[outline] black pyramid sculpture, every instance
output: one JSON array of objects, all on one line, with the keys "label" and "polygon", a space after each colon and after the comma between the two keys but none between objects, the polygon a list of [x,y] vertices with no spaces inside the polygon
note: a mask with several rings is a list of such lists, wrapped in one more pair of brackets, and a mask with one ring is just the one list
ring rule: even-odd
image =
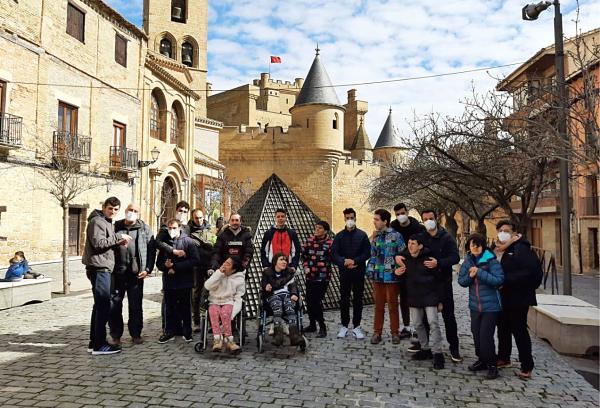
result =
[{"label": "black pyramid sculpture", "polygon": [[[253,196],[249,198],[239,211],[244,225],[252,229],[255,252],[247,270],[246,283],[246,312],[248,317],[253,318],[258,316],[260,297],[260,284],[262,273],[262,268],[260,256],[260,247],[263,235],[273,224],[276,209],[281,208],[286,209],[288,213],[286,224],[297,232],[302,245],[314,231],[314,224],[320,220],[313,212],[277,175],[273,174],[262,185]],[[322,304],[325,309],[334,309],[339,307],[340,292],[339,287],[339,276],[337,267],[334,267],[329,287]],[[364,299],[365,304],[371,304],[373,300],[372,287],[370,281],[366,280]],[[305,291],[305,282],[304,273],[299,270],[296,276],[303,298]]]}]

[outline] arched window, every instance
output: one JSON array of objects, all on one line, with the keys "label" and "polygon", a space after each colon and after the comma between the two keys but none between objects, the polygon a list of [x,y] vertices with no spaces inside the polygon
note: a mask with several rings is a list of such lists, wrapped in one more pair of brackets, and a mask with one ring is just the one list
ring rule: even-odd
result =
[{"label": "arched window", "polygon": [[160,139],[160,111],[158,101],[156,96],[152,93],[151,99],[150,122],[150,135],[155,138]]},{"label": "arched window", "polygon": [[172,177],[167,177],[164,182],[162,187],[161,196],[161,202],[160,209],[162,210],[162,214],[160,214],[160,224],[165,224],[169,220],[175,217],[175,208],[177,201],[178,193],[177,188],[175,182]]},{"label": "arched window", "polygon": [[192,44],[188,42],[184,42],[182,46],[182,63],[188,67],[192,67],[194,64],[194,48]]},{"label": "arched window", "polygon": [[177,144],[177,143],[179,139],[179,121],[177,113],[177,111],[173,105],[171,112],[171,138],[170,143],[173,144]]},{"label": "arched window", "polygon": [[187,13],[186,0],[172,0],[171,15],[171,20],[175,22],[186,23]]},{"label": "arched window", "polygon": [[174,57],[173,56],[172,49],[172,45],[170,40],[166,38],[163,38],[160,42],[160,53],[170,58]]},{"label": "arched window", "polygon": [[171,108],[170,138],[170,144],[176,144],[179,148],[184,149],[185,147],[185,120],[183,110],[181,104],[175,101]]}]

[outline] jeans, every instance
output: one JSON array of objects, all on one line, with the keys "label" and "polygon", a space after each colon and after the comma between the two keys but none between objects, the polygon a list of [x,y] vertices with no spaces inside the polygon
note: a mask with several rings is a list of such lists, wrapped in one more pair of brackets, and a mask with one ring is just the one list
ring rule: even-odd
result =
[{"label": "jeans", "polygon": [[144,279],[138,279],[136,275],[129,273],[123,274],[113,274],[113,288],[111,298],[111,308],[109,322],[110,334],[113,339],[120,339],[124,331],[124,326],[122,310],[124,297],[127,295],[129,316],[128,327],[129,332],[132,338],[141,336],[143,325],[143,312],[142,307]]},{"label": "jeans", "polygon": [[191,288],[185,288],[181,289],[164,289],[165,315],[165,334],[170,335],[178,335],[180,330],[182,335],[186,337],[190,337],[192,332],[191,299]]},{"label": "jeans", "polygon": [[86,268],[86,275],[91,282],[94,301],[91,317],[90,328],[90,339],[93,349],[97,350],[106,344],[106,326],[109,320],[111,303],[111,273],[106,270],[100,270],[93,268]]},{"label": "jeans", "polygon": [[350,295],[352,291],[353,322],[353,326],[356,327],[360,326],[362,315],[363,304],[364,284],[365,274],[364,276],[364,271],[344,270],[340,270],[339,278],[340,280],[340,301],[341,323],[343,327],[348,327],[350,320],[350,315],[349,311],[350,307]]},{"label": "jeans", "polygon": [[534,362],[532,354],[532,346],[530,337],[527,326],[527,315],[529,310],[529,306],[523,306],[506,309],[501,312],[498,321],[498,360],[510,361],[512,348],[512,337],[514,336],[518,351],[518,357],[521,364],[521,370],[524,372],[532,371],[534,367]]},{"label": "jeans", "polygon": [[306,302],[308,315],[312,325],[315,321],[321,324],[324,323],[322,301],[328,288],[328,281],[306,281]]},{"label": "jeans", "polygon": [[[423,350],[427,350],[430,348],[429,342],[430,338],[432,342],[431,349],[435,354],[442,353],[442,341],[441,330],[438,318],[438,311],[436,306],[429,306],[422,308],[416,308],[410,307],[410,313],[413,324],[418,336],[419,341]],[[429,335],[426,329],[424,323],[425,316],[426,316],[430,328]]]},{"label": "jeans", "polygon": [[475,352],[479,360],[488,366],[495,366],[497,362],[497,358],[495,353],[494,334],[496,329],[496,325],[500,312],[477,312],[471,310],[471,329],[473,336],[475,347]]},{"label": "jeans", "polygon": [[388,306],[390,321],[390,330],[392,335],[399,335],[399,320],[398,297],[400,289],[398,282],[390,283],[373,282],[373,292],[375,303],[375,312],[373,329],[375,335],[382,335],[386,302]]}]

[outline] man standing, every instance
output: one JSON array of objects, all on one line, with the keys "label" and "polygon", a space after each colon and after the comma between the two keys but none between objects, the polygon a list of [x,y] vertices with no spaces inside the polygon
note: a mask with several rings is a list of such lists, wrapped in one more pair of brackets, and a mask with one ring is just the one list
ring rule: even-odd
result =
[{"label": "man standing", "polygon": [[213,253],[209,272],[218,270],[227,258],[238,259],[241,263],[244,270],[248,267],[254,252],[254,247],[252,238],[252,234],[249,228],[241,225],[241,216],[237,213],[230,215],[229,223],[218,236]]},{"label": "man standing", "polygon": [[200,322],[200,295],[207,277],[207,271],[210,267],[210,263],[212,255],[213,249],[211,234],[208,224],[204,218],[203,210],[195,209],[191,213],[193,218],[188,222],[189,236],[193,241],[198,251],[199,262],[194,269],[194,285],[192,293],[192,311],[194,327],[194,332],[198,332],[201,330],[199,326]]},{"label": "man standing", "polygon": [[362,315],[365,271],[367,261],[370,257],[371,246],[367,234],[356,227],[356,214],[354,209],[348,208],[343,211],[346,227],[335,236],[332,246],[332,259],[339,269],[341,326],[337,338],[343,338],[347,336],[350,319],[350,295],[352,292],[353,302],[353,333],[356,339],[364,339],[365,335],[360,326]]},{"label": "man standing", "polygon": [[94,300],[91,318],[89,351],[94,355],[105,355],[119,353],[122,348],[106,343],[106,325],[109,319],[111,299],[111,274],[115,265],[115,257],[114,250],[120,245],[128,245],[131,240],[131,235],[115,233],[112,223],[113,219],[119,211],[121,201],[115,197],[109,197],[104,203],[101,210],[94,210],[88,218],[88,224],[86,230],[86,239],[82,261],[86,268],[86,274],[91,283]]},{"label": "man standing", "polygon": [[[169,255],[173,255],[177,257],[182,257],[186,255],[183,252],[175,249],[170,245],[171,239],[169,234],[167,225],[162,224],[156,237],[157,250],[166,251]],[[175,219],[179,222],[181,230],[187,235],[189,236],[188,216],[189,216],[190,205],[185,201],[181,201],[176,204],[176,212]]]},{"label": "man standing", "polygon": [[[404,241],[406,244],[411,236],[425,232],[425,228],[414,218],[408,215],[408,208],[404,203],[400,203],[394,206],[394,211],[396,219],[391,222],[391,227],[402,235]],[[401,339],[408,338],[412,335],[408,328],[410,325],[410,312],[408,302],[406,275],[402,275],[399,282],[400,294],[400,307],[403,324],[404,326],[399,335]]]},{"label": "man standing", "polygon": [[261,260],[263,268],[271,266],[273,254],[281,252],[288,256],[289,263],[289,267],[298,268],[301,250],[301,246],[296,231],[286,226],[287,218],[287,212],[283,209],[277,209],[275,213],[275,225],[265,232],[261,244]]},{"label": "man standing", "polygon": [[142,306],[144,281],[154,268],[156,253],[155,241],[153,233],[149,226],[139,219],[140,209],[137,204],[130,203],[125,211],[125,219],[116,222],[114,226],[116,234],[127,234],[133,238],[127,245],[120,245],[115,252],[115,268],[113,276],[113,284],[111,310],[109,322],[110,333],[113,345],[120,346],[124,327],[122,309],[124,298],[127,294],[129,315],[128,328],[133,344],[142,344],[143,313]]}]

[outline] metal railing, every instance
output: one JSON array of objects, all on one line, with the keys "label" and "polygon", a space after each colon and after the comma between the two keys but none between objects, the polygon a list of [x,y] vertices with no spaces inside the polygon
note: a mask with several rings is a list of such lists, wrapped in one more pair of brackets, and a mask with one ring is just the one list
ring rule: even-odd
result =
[{"label": "metal railing", "polygon": [[591,197],[583,197],[580,199],[582,204],[582,216],[591,216],[600,215],[599,208],[599,196],[593,196]]},{"label": "metal railing", "polygon": [[82,162],[89,162],[91,158],[91,138],[89,137],[66,131],[55,131],[53,135],[53,153],[55,158],[67,159]]},{"label": "metal railing", "polygon": [[133,171],[137,170],[138,166],[138,151],[120,146],[111,146],[109,155],[110,161],[110,165],[111,169],[116,170]]},{"label": "metal railing", "polygon": [[0,113],[0,145],[12,147],[20,147],[22,144],[22,118],[17,116],[6,113]]},{"label": "metal railing", "polygon": [[540,260],[543,270],[544,274],[543,279],[543,287],[545,291],[547,284],[548,278],[550,278],[551,292],[552,294],[559,293],[558,276],[556,264],[556,260],[554,255],[551,251],[545,250],[541,248],[536,247],[532,247],[532,248]]}]

